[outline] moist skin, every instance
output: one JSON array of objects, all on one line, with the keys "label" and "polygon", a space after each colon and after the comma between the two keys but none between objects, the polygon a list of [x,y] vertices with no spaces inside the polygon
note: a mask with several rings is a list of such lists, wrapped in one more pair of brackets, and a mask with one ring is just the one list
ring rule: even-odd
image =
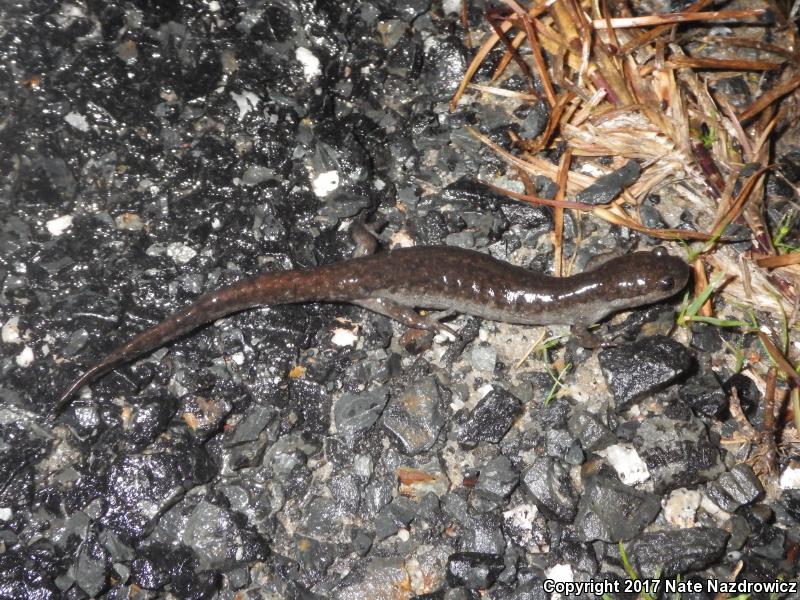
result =
[{"label": "moist skin", "polygon": [[417,314],[415,307],[442,310],[448,314],[463,313],[491,320],[530,325],[573,324],[573,335],[584,347],[597,347],[601,342],[586,329],[592,324],[615,312],[660,301],[674,295],[686,285],[689,277],[689,265],[659,247],[649,252],[637,252],[610,259],[596,268],[568,277],[554,277],[515,266],[476,251],[444,246],[419,246],[359,257],[333,264],[306,269],[265,273],[204,295],[196,301],[118,347],[71,384],[59,399],[56,410],[61,412],[76,391],[117,367],[201,326],[233,313],[259,306],[315,302],[351,303],[390,317],[410,327],[429,330],[447,329],[434,318]]}]

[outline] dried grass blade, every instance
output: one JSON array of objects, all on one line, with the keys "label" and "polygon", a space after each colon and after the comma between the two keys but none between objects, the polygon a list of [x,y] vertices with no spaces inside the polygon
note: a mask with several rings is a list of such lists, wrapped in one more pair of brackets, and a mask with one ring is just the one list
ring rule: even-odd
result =
[{"label": "dried grass blade", "polygon": [[470,83],[467,88],[494,95],[532,102],[538,100],[538,96],[521,92],[496,87]]},{"label": "dried grass blade", "polygon": [[757,258],[754,261],[758,266],[766,269],[770,269],[789,266],[797,264],[800,264],[800,251],[786,254],[774,256],[769,256]]},{"label": "dried grass blade", "polygon": [[724,230],[740,215],[762,175],[769,169],[766,167],[762,167],[751,176],[743,186],[738,195],[731,208],[719,221],[719,222],[713,230],[711,237],[701,253],[705,253],[712,249],[720,238]]},{"label": "dried grass blade", "polygon": [[738,115],[740,122],[744,123],[759,113],[780,98],[792,91],[800,85],[800,75],[795,76],[772,89],[761,96],[746,109]]},{"label": "dried grass blade", "polygon": [[605,220],[610,223],[629,228],[649,235],[658,239],[677,240],[709,240],[711,236],[705,233],[688,230],[674,229],[665,228],[661,229],[647,227],[636,222],[628,216],[622,216],[604,207],[595,207],[592,213]]},{"label": "dried grass blade", "polygon": [[[627,54],[659,37],[672,29],[672,25],[662,25],[648,32],[642,34],[632,40],[623,46],[620,50],[620,54]],[[687,8],[684,13],[694,13],[702,11],[706,7],[712,4],[715,0],[700,0]]]},{"label": "dried grass blade", "polygon": [[734,131],[736,139],[742,148],[745,158],[748,162],[752,161],[753,149],[750,139],[746,134],[732,104],[724,95],[720,95],[716,100],[729,120],[730,124]]},{"label": "dried grass blade", "polygon": [[[676,240],[710,240],[710,235],[705,233],[687,230],[673,229],[659,229],[646,227],[636,222],[629,217],[617,214],[604,207],[569,201],[560,201],[542,198],[533,195],[523,194],[497,186],[485,181],[480,181],[480,183],[500,194],[532,204],[591,212],[609,223],[638,231],[659,239]],[[572,173],[573,176],[578,174]]]},{"label": "dried grass blade", "polygon": [[555,105],[551,111],[545,131],[540,136],[534,143],[524,143],[520,145],[530,152],[536,152],[547,147],[553,135],[558,128],[562,117],[569,103],[575,96],[569,91],[558,98]]},{"label": "dried grass blade", "polygon": [[800,386],[800,376],[795,370],[789,362],[767,334],[758,330],[758,336],[760,340],[770,357],[778,367],[796,386]]},{"label": "dried grass blade", "polygon": [[[554,242],[554,273],[556,277],[561,277],[563,273],[563,237],[564,211],[563,207],[556,207],[554,210],[554,230],[553,234]],[[568,148],[562,155],[559,166],[559,176],[557,181],[558,189],[555,200],[563,202],[566,194],[567,183],[571,161],[571,153]]]},{"label": "dried grass blade", "polygon": [[508,152],[473,127],[466,127],[466,130],[474,137],[489,147],[507,162],[514,166],[534,175],[541,174],[538,170],[534,169],[531,165],[524,160]]},{"label": "dried grass blade", "polygon": [[525,30],[532,52],[533,57],[540,75],[540,78],[545,89],[546,98],[551,107],[555,106],[556,100],[556,95],[547,71],[547,67],[541,52],[541,47],[530,19],[524,9],[514,0],[501,0],[513,10],[524,25]]},{"label": "dried grass blade", "polygon": [[479,180],[480,183],[500,194],[535,205],[549,206],[555,208],[563,208],[591,212],[595,211],[597,207],[595,206],[582,203],[569,201],[561,201],[543,198],[530,194],[523,194],[497,186],[483,180]]},{"label": "dried grass blade", "polygon": [[539,96],[538,92],[535,87],[535,83],[533,75],[528,65],[523,59],[519,53],[517,48],[506,38],[505,33],[501,30],[499,25],[495,22],[495,18],[489,15],[487,10],[486,19],[494,30],[499,39],[506,48],[506,51],[516,63],[521,73],[528,83],[528,87],[531,93]]},{"label": "dried grass blade", "polygon": [[758,60],[730,59],[718,59],[701,57],[673,56],[666,61],[666,66],[672,68],[716,69],[726,70],[757,71],[778,70],[785,64]]},{"label": "dried grass blade", "polygon": [[[671,13],[638,17],[614,18],[610,19],[610,25],[615,28],[627,28],[660,25],[666,24],[704,21],[739,20],[754,17],[758,18],[762,17],[768,12],[764,9],[715,11],[691,13],[687,12]],[[604,29],[608,26],[606,19],[595,19],[591,22],[595,29]]]},{"label": "dried grass blade", "polygon": [[780,46],[755,39],[736,37],[725,37],[712,35],[708,35],[703,37],[696,41],[717,45],[734,46],[756,49],[778,55],[795,62],[797,58],[793,52]]},{"label": "dried grass blade", "polygon": [[[497,33],[492,33],[482,44],[473,58],[465,73],[459,86],[451,99],[449,107],[451,112],[455,110],[468,85],[484,60],[500,39]],[[543,3],[532,6],[528,11],[528,16],[534,18],[545,12],[553,0],[549,0]],[[504,33],[508,31],[514,24],[514,19],[509,19],[499,26]]]},{"label": "dried grass blade", "polygon": [[[506,51],[492,74],[491,79],[492,82],[497,81],[504,72],[508,65],[513,59],[513,53]],[[523,31],[518,33],[511,42],[512,47],[516,49],[520,47],[526,38],[526,33]]]},{"label": "dried grass blade", "polygon": [[601,13],[599,16],[608,22],[607,30],[609,35],[610,42],[615,53],[619,51],[620,47],[620,43],[615,29],[610,24],[611,13],[609,9],[607,0],[601,0],[602,10],[598,9]]},{"label": "dried grass blade", "polygon": [[[704,265],[701,260],[697,259],[692,264],[694,274],[695,288],[696,295],[700,293],[700,291],[708,287],[708,280],[706,276]],[[707,297],[697,312],[702,316],[707,317],[713,317],[713,307],[710,297]]]},{"label": "dried grass blade", "polygon": [[472,48],[472,38],[469,23],[468,5],[467,0],[461,0],[460,13],[460,20],[465,32],[465,44],[467,48]]}]

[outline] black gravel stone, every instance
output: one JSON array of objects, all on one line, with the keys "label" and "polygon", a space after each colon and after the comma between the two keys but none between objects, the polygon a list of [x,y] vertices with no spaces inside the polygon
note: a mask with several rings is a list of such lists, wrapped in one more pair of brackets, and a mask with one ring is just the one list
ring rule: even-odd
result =
[{"label": "black gravel stone", "polygon": [[445,422],[441,409],[441,395],[436,380],[432,377],[426,377],[412,384],[399,394],[393,395],[382,417],[384,426],[397,440],[404,454],[414,455],[429,449],[435,442]]},{"label": "black gravel stone", "polygon": [[502,530],[502,519],[496,511],[471,515],[468,526],[464,529],[458,549],[464,552],[470,552],[503,555],[506,549],[506,542]]},{"label": "black gravel stone", "polygon": [[569,420],[569,430],[580,442],[582,449],[587,452],[591,452],[600,450],[614,444],[618,441],[616,436],[600,420],[596,415],[583,411],[577,411]]},{"label": "black gravel stone", "polygon": [[352,543],[354,549],[359,556],[365,556],[373,544],[373,536],[366,531],[360,529],[355,531],[354,531]]},{"label": "black gravel stone", "polygon": [[388,390],[382,386],[376,389],[358,394],[344,394],[337,401],[334,407],[334,420],[338,434],[343,438],[349,447],[353,448],[356,444],[373,425],[381,415],[388,401]]},{"label": "black gravel stone", "polygon": [[481,441],[493,443],[499,443],[508,431],[513,423],[514,419],[522,409],[521,401],[502,388],[495,388],[480,400],[463,425],[458,433],[458,440],[465,444],[474,445]]},{"label": "black gravel stone", "polygon": [[664,228],[668,227],[659,211],[653,206],[649,204],[642,204],[639,208],[639,214],[643,225],[652,228]]},{"label": "black gravel stone", "polygon": [[795,148],[782,155],[779,161],[782,174],[792,183],[796,184],[800,182],[800,150]]},{"label": "black gravel stone", "polygon": [[546,454],[555,458],[564,459],[568,451],[576,441],[569,431],[562,429],[548,429],[545,434],[545,442]]},{"label": "black gravel stone", "polygon": [[263,560],[269,552],[266,542],[258,533],[242,526],[241,520],[227,509],[203,500],[197,505],[189,516],[183,536],[183,542],[194,551],[202,569],[225,569],[255,560]]},{"label": "black gravel stone", "polygon": [[110,572],[110,558],[107,551],[98,543],[95,537],[91,536],[88,540],[84,541],[83,547],[74,564],[74,573],[75,583],[87,594],[92,597],[96,596],[107,587],[107,578]]},{"label": "black gravel stone", "polygon": [[643,534],[625,547],[626,553],[639,576],[643,578],[652,578],[657,576],[672,577],[681,573],[701,570],[718,560],[724,555],[729,533],[721,529],[705,527],[692,528]]},{"label": "black gravel stone", "polygon": [[661,510],[660,498],[653,494],[639,491],[623,484],[618,480],[602,476],[592,476],[585,481],[583,494],[580,499],[575,526],[578,536],[582,541],[589,542],[597,540],[612,542],[626,541],[641,533],[648,524],[652,522]]},{"label": "black gravel stone", "polygon": [[209,600],[217,595],[222,586],[223,580],[222,575],[217,571],[200,571],[191,573],[185,572],[173,579],[172,587],[176,594],[187,600]]},{"label": "black gravel stone", "polygon": [[206,453],[199,449],[183,454],[158,454],[126,455],[114,462],[105,479],[108,506],[103,520],[124,539],[134,539],[144,536],[151,529],[159,515],[184,494],[188,486],[193,486],[209,481],[217,472]]},{"label": "black gravel stone", "polygon": [[550,116],[550,112],[548,104],[542,100],[531,105],[525,117],[522,125],[521,134],[528,139],[533,139],[539,136],[545,130]]},{"label": "black gravel stone", "polygon": [[477,483],[474,488],[474,493],[486,501],[492,507],[499,506],[515,489],[519,481],[519,474],[514,468],[510,460],[505,455],[500,455],[494,458],[481,468]]},{"label": "black gravel stone", "polygon": [[[11,548],[0,554],[0,592],[6,598],[12,599],[21,598],[59,598],[61,593],[55,581],[60,569],[55,548],[48,542],[42,540],[27,546]],[[100,574],[96,581],[102,581],[103,569]]]},{"label": "black gravel stone", "polygon": [[495,554],[489,554],[470,552],[462,552],[450,555],[447,562],[447,583],[452,586],[462,586],[472,589],[486,589],[492,585],[504,568],[502,556]]},{"label": "black gravel stone", "polygon": [[179,411],[193,436],[199,439],[206,439],[219,430],[224,420],[232,409],[232,404],[226,400],[214,398],[206,398],[193,394],[188,394],[181,399]]},{"label": "black gravel stone", "polygon": [[402,497],[396,497],[388,504],[383,507],[378,514],[374,522],[375,534],[375,538],[379,541],[397,533],[400,528],[408,526],[416,516],[416,505],[409,499]]},{"label": "black gravel stone", "polygon": [[[746,416],[750,417],[754,416],[760,402],[761,395],[754,381],[745,375],[737,373],[724,382],[723,387],[726,394],[730,395],[734,389],[736,390],[742,409]],[[750,423],[756,425],[757,423]]]},{"label": "black gravel stone", "polygon": [[693,417],[685,421],[677,421],[664,416],[646,418],[640,424],[632,441],[640,457],[646,464],[657,493],[683,486],[687,487],[716,478],[725,470],[721,461],[719,448],[710,441],[706,427],[701,420]]},{"label": "black gravel stone", "polygon": [[740,75],[716,80],[711,87],[715,93],[720,93],[725,95],[737,109],[743,109],[748,106],[753,101],[751,92],[744,78]]},{"label": "black gravel stone", "polygon": [[536,460],[523,474],[524,487],[534,503],[546,517],[567,523],[572,522],[577,513],[578,498],[567,470],[558,460],[550,457],[543,457]]},{"label": "black gravel stone", "polygon": [[764,492],[762,484],[749,465],[740,462],[728,472],[721,474],[718,479],[707,486],[706,493],[712,501],[725,511],[732,513],[742,506],[749,504],[757,500]]},{"label": "black gravel stone", "polygon": [[222,437],[222,442],[229,454],[229,464],[236,469],[251,467],[259,462],[268,445],[275,442],[279,438],[280,414],[272,405],[252,404],[242,416],[237,426]]},{"label": "black gravel stone", "polygon": [[723,346],[722,339],[720,335],[719,328],[703,323],[692,323],[692,332],[691,347],[706,352],[715,352],[721,350]]},{"label": "black gravel stone", "polygon": [[609,174],[598,177],[595,182],[577,194],[576,199],[578,202],[595,205],[605,204],[614,200],[627,187],[633,184],[639,177],[641,173],[641,168],[636,160],[629,160],[624,166]]},{"label": "black gravel stone", "polygon": [[515,225],[523,228],[530,239],[534,238],[551,230],[552,228],[552,214],[547,208],[518,202],[514,203],[506,201],[500,201],[499,206],[502,213],[511,225]]},{"label": "black gravel stone", "polygon": [[713,372],[705,371],[700,374],[689,379],[679,390],[679,397],[698,414],[714,417],[721,415],[727,407],[728,403],[727,395]]},{"label": "black gravel stone", "polygon": [[800,522],[800,490],[784,490],[781,496],[781,502],[784,507],[791,517]]},{"label": "black gravel stone", "polygon": [[633,402],[664,388],[689,374],[693,367],[694,362],[691,354],[684,346],[665,336],[655,336],[632,343],[605,349],[599,353],[599,360],[607,385],[619,407],[622,408]]},{"label": "black gravel stone", "polygon": [[305,573],[314,580],[317,580],[324,576],[330,566],[334,561],[338,553],[338,547],[332,543],[324,542],[320,542],[314,539],[303,536],[299,536],[295,542],[295,551],[297,559]]},{"label": "black gravel stone", "polygon": [[[641,411],[622,423],[625,404],[691,374],[672,364],[683,353],[663,339],[641,357],[629,346],[607,374],[630,377],[610,409],[603,394],[581,403],[562,396],[543,406],[549,375],[512,368],[497,341],[508,329],[473,318],[456,317],[459,340],[445,343],[357,307],[332,302],[262,307],[220,319],[108,373],[81,391],[63,416],[48,418],[58,392],[110,350],[212,290],[264,273],[336,263],[352,255],[351,226],[362,219],[374,227],[380,252],[396,244],[459,244],[538,270],[551,269],[552,209],[514,201],[479,182],[515,172],[466,130],[478,127],[513,152],[509,131],[532,138],[546,126],[548,106],[468,91],[454,112],[447,106],[470,58],[456,2],[405,0],[394,2],[56,2],[0,2],[0,441],[0,598],[233,598],[250,595],[299,600],[353,600],[412,595],[424,589],[445,600],[544,600],[541,583],[551,566],[569,563],[577,580],[597,579],[607,567],[621,574],[612,541],[622,531],[640,531],[655,495],[686,485],[731,508],[729,554],[709,564],[708,577],[728,578],[742,561],[747,578],[790,577],[800,504],[794,492],[757,495],[751,475],[726,471],[708,416],[719,399],[710,381],[691,381],[681,390],[696,412],[667,390],[663,415]],[[652,474],[639,493],[605,480],[588,483],[580,501],[569,474],[619,438],[634,445]],[[590,250],[630,250],[639,235],[592,218],[580,222],[566,215],[567,254],[579,234]],[[606,202],[634,180],[638,166],[631,163],[581,193],[587,202]],[[695,324],[691,331],[699,365],[720,365],[718,328]],[[611,334],[635,340],[649,320],[672,321],[664,303],[635,312]],[[639,215],[650,225],[672,224],[673,208],[650,197]],[[732,378],[751,417],[760,399],[750,380]],[[484,3],[466,3],[474,40],[486,24]],[[506,51],[498,43],[474,79],[485,84]],[[531,176],[535,195],[553,199],[558,186],[545,176]],[[777,159],[790,181],[800,181],[796,152]],[[568,347],[551,351],[581,369],[589,355]],[[779,197],[766,214],[772,229],[789,206]],[[471,410],[453,409],[489,387],[495,389]],[[527,91],[525,79],[513,73],[505,89]],[[557,161],[567,146],[561,141],[541,158]],[[786,195],[790,190],[769,176],[767,191]],[[703,526],[720,520],[700,509],[695,519]],[[689,227],[698,217],[690,206],[680,218]],[[742,348],[757,342],[747,333]]]},{"label": "black gravel stone", "polygon": [[143,556],[132,561],[130,569],[131,582],[135,583],[142,588],[152,590],[158,589],[170,581],[171,577],[164,556],[158,556],[162,560],[155,559],[150,556]]}]

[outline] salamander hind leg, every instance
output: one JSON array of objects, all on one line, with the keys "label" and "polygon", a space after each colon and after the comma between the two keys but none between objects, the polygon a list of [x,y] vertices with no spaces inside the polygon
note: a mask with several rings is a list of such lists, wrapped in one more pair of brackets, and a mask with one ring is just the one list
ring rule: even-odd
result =
[{"label": "salamander hind leg", "polygon": [[440,323],[438,319],[443,318],[453,313],[447,310],[444,314],[422,316],[413,309],[395,301],[383,298],[368,298],[364,299],[353,300],[352,303],[366,309],[391,318],[410,328],[441,332],[445,331],[450,333],[456,335],[452,328]]},{"label": "salamander hind leg", "polygon": [[596,335],[590,332],[588,328],[589,324],[581,322],[576,322],[571,329],[572,336],[582,348],[594,349],[608,346],[614,344],[608,344]]}]

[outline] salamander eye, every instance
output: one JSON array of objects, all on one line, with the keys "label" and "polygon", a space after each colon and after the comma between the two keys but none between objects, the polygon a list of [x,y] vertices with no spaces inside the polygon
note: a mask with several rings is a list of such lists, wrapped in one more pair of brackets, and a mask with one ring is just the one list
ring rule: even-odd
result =
[{"label": "salamander eye", "polygon": [[667,291],[672,290],[675,284],[674,277],[670,276],[665,276],[658,281],[657,286],[660,290]]},{"label": "salamander eye", "polygon": [[668,255],[667,249],[662,246],[656,246],[652,251],[653,255],[659,258],[662,258]]}]

